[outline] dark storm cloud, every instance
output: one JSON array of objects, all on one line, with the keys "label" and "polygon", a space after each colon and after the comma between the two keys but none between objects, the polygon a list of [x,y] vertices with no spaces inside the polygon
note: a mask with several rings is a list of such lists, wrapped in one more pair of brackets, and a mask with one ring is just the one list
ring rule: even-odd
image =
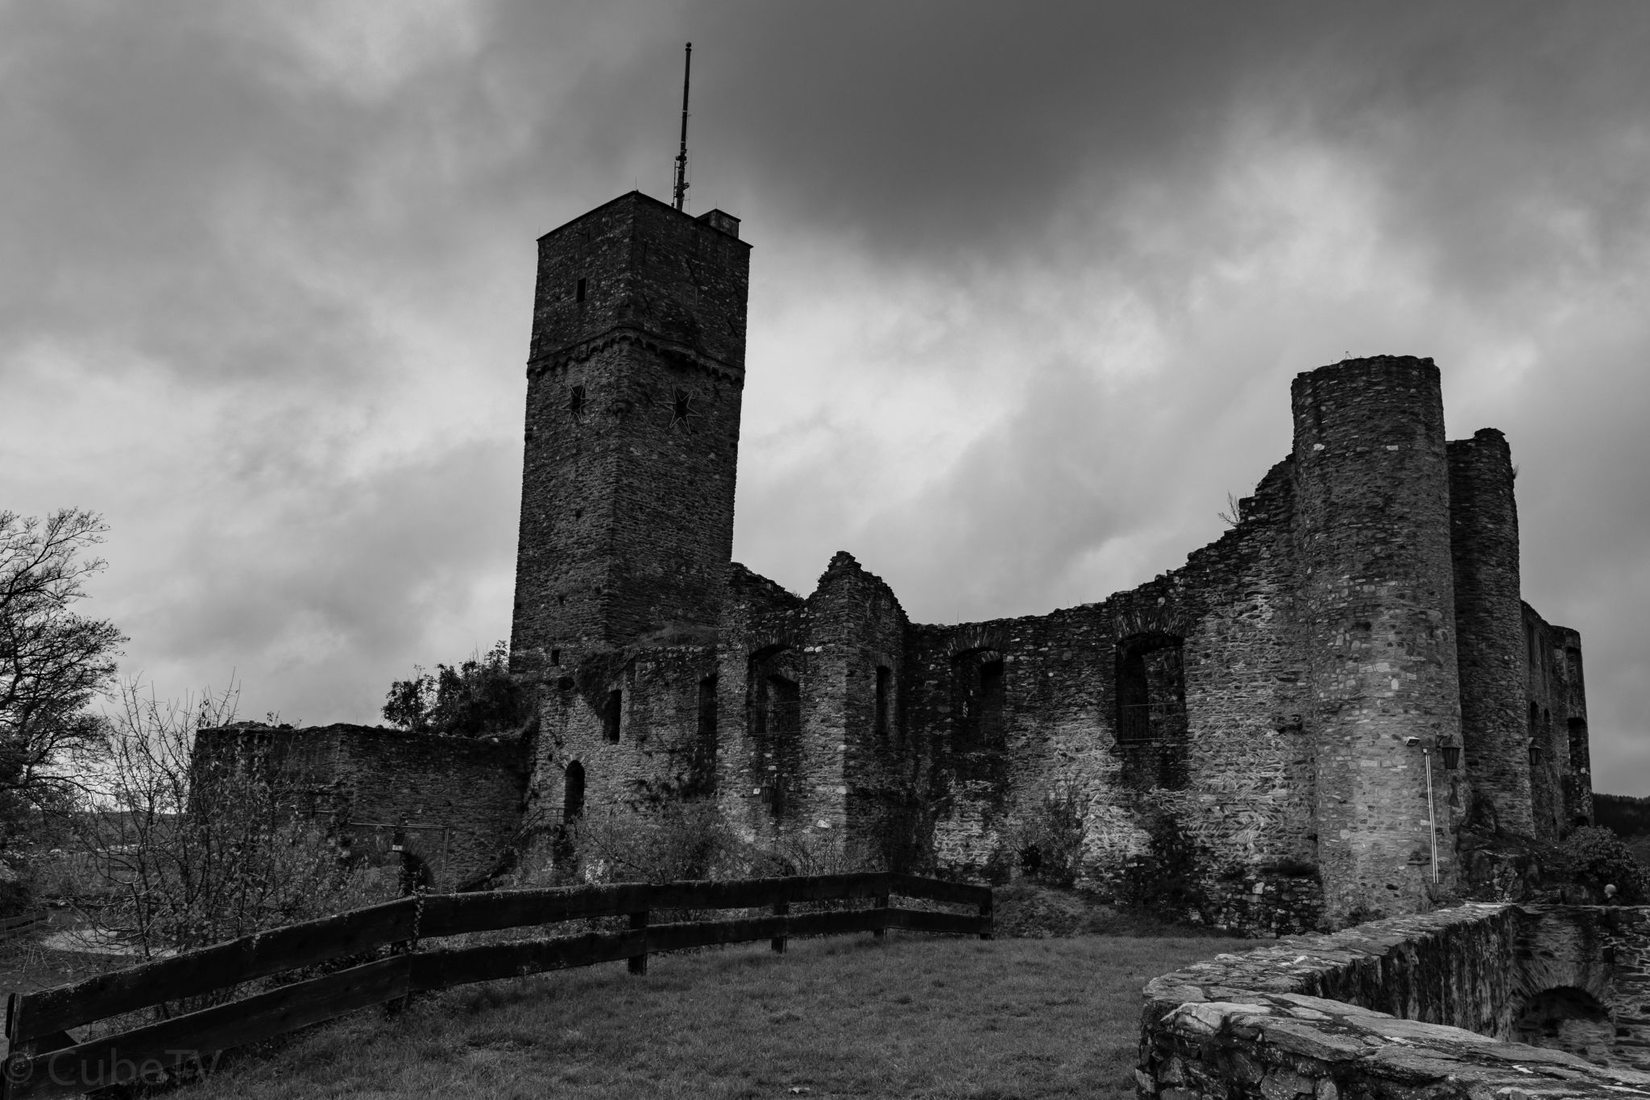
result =
[{"label": "dark storm cloud", "polygon": [[[488,644],[508,620],[533,236],[633,187],[667,196],[677,136],[682,41],[695,42],[690,212],[718,204],[741,216],[755,249],[737,552],[753,567],[806,592],[837,547],[888,578],[915,617],[938,620],[1039,612],[1138,584],[1220,533],[1214,516],[1288,451],[1288,378],[1348,354],[1415,353],[1439,358],[1452,437],[1503,426],[1519,463],[1527,597],[1549,617],[1584,630],[1599,760],[1647,722],[1643,648],[1622,603],[1650,598],[1644,432],[1650,250],[1650,17],[1640,3],[1321,4],[686,3],[92,3],[0,6],[0,205],[9,217],[0,277],[0,386],[27,409],[0,408],[0,458],[32,501],[99,504],[119,519],[106,586],[144,663],[197,687],[227,656],[268,707],[313,720],[372,718],[385,677]],[[48,469],[14,441],[82,438]]]}]

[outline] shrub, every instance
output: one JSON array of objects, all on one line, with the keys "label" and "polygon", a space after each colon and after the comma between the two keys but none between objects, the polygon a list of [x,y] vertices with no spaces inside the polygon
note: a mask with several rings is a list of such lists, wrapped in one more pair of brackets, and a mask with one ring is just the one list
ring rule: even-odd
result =
[{"label": "shrub", "polygon": [[1556,847],[1555,871],[1593,889],[1601,898],[1604,885],[1613,884],[1617,887],[1616,900],[1623,904],[1644,904],[1650,901],[1650,871],[1636,859],[1627,845],[1610,829],[1599,827],[1579,827]]},{"label": "shrub", "polygon": [[713,802],[700,800],[661,803],[656,805],[589,813],[569,828],[564,848],[585,882],[632,881],[665,882],[671,880],[744,877],[758,855],[732,831]]},{"label": "shrub", "polygon": [[1075,884],[1082,870],[1085,801],[1073,788],[1063,787],[1048,794],[1025,818],[1014,834],[1013,842],[1021,874],[1037,882],[1049,886],[1069,888]]}]

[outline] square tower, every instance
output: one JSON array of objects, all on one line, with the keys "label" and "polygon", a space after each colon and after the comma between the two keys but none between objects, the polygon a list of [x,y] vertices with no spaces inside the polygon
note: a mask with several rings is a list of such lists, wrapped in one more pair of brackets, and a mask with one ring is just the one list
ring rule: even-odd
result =
[{"label": "square tower", "polygon": [[541,237],[527,391],[523,485],[512,637],[512,661],[520,670],[569,663],[584,651],[617,647],[662,628],[715,625],[731,557],[735,476],[744,366],[749,246],[738,238],[738,219],[717,210],[695,218],[634,191],[591,211]]}]

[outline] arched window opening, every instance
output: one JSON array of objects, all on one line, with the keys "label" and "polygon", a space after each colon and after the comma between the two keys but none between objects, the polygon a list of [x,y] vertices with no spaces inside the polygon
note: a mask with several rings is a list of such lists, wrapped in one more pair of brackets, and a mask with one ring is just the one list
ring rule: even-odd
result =
[{"label": "arched window opening", "polygon": [[570,825],[583,815],[585,796],[585,769],[581,763],[574,761],[567,765],[564,782],[563,825]]},{"label": "arched window opening", "polygon": [[1155,741],[1183,737],[1186,729],[1183,643],[1181,638],[1170,634],[1152,633],[1132,636],[1119,644],[1117,659],[1117,738],[1120,743]]},{"label": "arched window opening", "polygon": [[953,660],[955,735],[953,746],[957,752],[1000,747],[1004,744],[1004,712],[1005,706],[1004,659],[1001,653],[990,649],[977,649],[958,654]]},{"label": "arched window opening", "polygon": [[1592,1061],[1603,1060],[1610,1055],[1615,1039],[1615,1031],[1608,1009],[1593,995],[1577,987],[1557,987],[1534,994],[1526,1002],[1514,1026],[1517,1041],[1529,1045],[1561,1050]]},{"label": "arched window opening", "polygon": [[748,680],[748,727],[752,753],[751,766],[757,780],[757,792],[774,822],[785,820],[794,814],[796,792],[792,788],[799,780],[801,753],[801,716],[800,659],[796,651],[787,647],[778,647],[760,652],[751,658]]}]

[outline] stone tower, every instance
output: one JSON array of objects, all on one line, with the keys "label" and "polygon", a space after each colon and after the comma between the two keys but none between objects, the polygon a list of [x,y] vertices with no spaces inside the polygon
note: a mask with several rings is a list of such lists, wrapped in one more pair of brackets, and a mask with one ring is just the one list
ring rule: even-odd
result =
[{"label": "stone tower", "polygon": [[527,393],[523,478],[511,658],[519,670],[571,664],[582,652],[619,646],[660,631],[715,624],[731,555],[735,474],[744,366],[749,247],[738,238],[738,219],[716,210],[695,218],[637,191],[612,200],[540,238]]},{"label": "stone tower", "polygon": [[1473,789],[1472,817],[1487,831],[1503,830],[1521,836],[1535,835],[1525,713],[1527,700],[1526,637],[1520,589],[1518,526],[1511,452],[1501,431],[1483,428],[1471,438],[1448,443],[1454,570],[1464,749]]},{"label": "stone tower", "polygon": [[1455,847],[1439,747],[1461,745],[1449,485],[1439,374],[1431,359],[1379,357],[1347,361],[1297,376],[1292,386],[1297,507],[1295,531],[1301,575],[1297,600],[1311,687],[1305,726],[1314,750],[1316,824],[1325,909],[1332,918],[1414,911],[1424,904],[1433,878],[1426,777],[1429,757],[1435,789],[1440,886],[1453,885]]}]

